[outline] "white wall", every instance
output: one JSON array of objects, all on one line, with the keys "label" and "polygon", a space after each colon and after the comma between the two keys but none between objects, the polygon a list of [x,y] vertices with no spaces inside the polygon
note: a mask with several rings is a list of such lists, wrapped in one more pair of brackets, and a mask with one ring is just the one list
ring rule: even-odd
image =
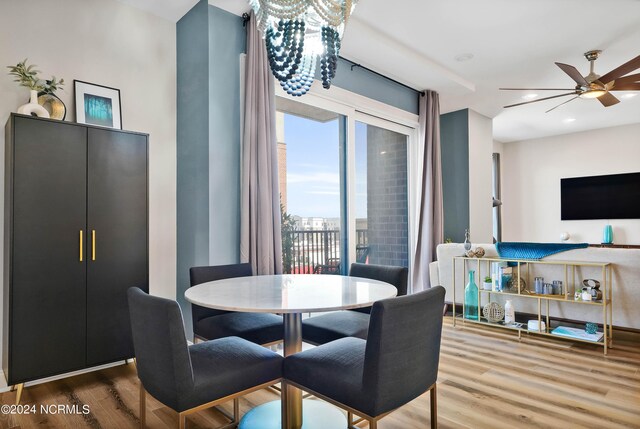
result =
[{"label": "white wall", "polygon": [[[38,65],[42,79],[54,75],[65,79],[65,90],[57,93],[67,106],[67,122],[75,119],[73,96],[73,80],[76,79],[118,88],[121,92],[123,125],[125,129],[150,133],[149,187],[150,221],[150,287],[152,294],[175,298],[176,277],[176,36],[174,23],[112,0],[3,0],[0,9],[0,117],[2,127],[10,114],[28,99],[28,90],[17,86],[5,72],[5,65],[14,65],[25,58]],[[4,150],[0,150],[0,177],[4,178]],[[0,135],[0,147],[4,147],[4,131]]]},{"label": "white wall", "polygon": [[[640,172],[640,124],[622,126],[532,140],[504,144],[502,157],[503,187],[503,241],[516,241],[559,242],[559,234],[564,231],[571,233],[571,242],[601,243],[604,220],[560,221],[560,178],[634,172]],[[611,220],[614,230],[614,244],[640,244],[640,220]]]},{"label": "white wall", "polygon": [[471,240],[477,243],[491,243],[493,235],[492,218],[492,167],[493,137],[492,120],[474,111],[469,108],[469,216]]}]

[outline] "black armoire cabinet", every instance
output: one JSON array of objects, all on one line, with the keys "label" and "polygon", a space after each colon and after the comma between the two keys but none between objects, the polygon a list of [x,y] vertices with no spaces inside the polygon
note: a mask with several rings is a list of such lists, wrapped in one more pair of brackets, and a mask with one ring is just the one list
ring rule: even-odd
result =
[{"label": "black armoire cabinet", "polygon": [[5,195],[3,367],[9,386],[132,357],[133,353],[126,292],[132,285],[148,290],[148,135],[12,114],[6,126]]}]

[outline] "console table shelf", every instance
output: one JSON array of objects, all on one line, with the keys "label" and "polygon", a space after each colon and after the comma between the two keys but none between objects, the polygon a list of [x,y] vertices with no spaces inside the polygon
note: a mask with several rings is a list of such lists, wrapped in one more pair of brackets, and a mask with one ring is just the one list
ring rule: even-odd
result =
[{"label": "console table shelf", "polygon": [[[607,262],[546,260],[513,259],[492,257],[484,258],[470,258],[465,256],[453,257],[453,321],[454,327],[459,321],[517,331],[520,339],[523,332],[565,340],[601,345],[606,356],[608,347],[612,347],[612,294],[613,265]],[[561,305],[568,303],[589,306],[584,308],[602,307],[602,318],[598,328],[603,337],[599,341],[583,338],[564,336],[552,333],[553,329],[558,327],[556,322],[550,315],[549,302]],[[490,322],[482,316],[483,300],[485,304],[500,297],[513,300],[521,298],[537,301],[537,319],[539,328],[544,320],[544,330],[529,330],[527,324],[518,323],[511,325],[507,325],[502,322]],[[462,302],[463,314],[456,314],[456,290],[460,282],[456,272],[461,266],[464,274],[463,281],[469,271],[475,268],[479,281],[477,303],[477,309],[478,319],[463,318],[466,304],[464,291],[466,282],[462,282],[463,297]],[[531,271],[536,269],[536,265],[558,266],[563,268],[564,281],[561,294],[537,294],[529,289],[533,283],[531,279]],[[515,285],[514,290],[509,291],[483,290],[481,284],[483,268],[485,273],[491,274],[491,263],[508,263],[513,271],[512,275]],[[582,289],[582,284],[577,282],[577,275],[576,271],[581,268],[586,268],[598,273],[601,286],[602,299],[593,301],[574,299],[574,291]],[[543,303],[546,310],[543,314]]]},{"label": "console table shelf", "polygon": [[[506,292],[498,292],[479,289],[479,293],[494,294],[498,296],[513,296],[525,298],[538,298],[545,299],[551,301],[572,303],[586,305],[590,305],[603,306],[603,300],[592,301],[588,301],[576,300],[569,296],[565,297],[565,295],[548,295],[531,293],[521,294]],[[607,305],[611,303],[610,299],[606,300]]]}]

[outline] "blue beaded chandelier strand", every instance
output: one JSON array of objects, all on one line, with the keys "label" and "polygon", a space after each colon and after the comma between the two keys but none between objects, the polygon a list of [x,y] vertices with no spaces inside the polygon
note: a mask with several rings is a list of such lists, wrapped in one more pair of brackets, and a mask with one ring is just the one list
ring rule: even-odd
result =
[{"label": "blue beaded chandelier strand", "polygon": [[264,37],[271,71],[282,87],[289,95],[302,96],[310,90],[315,75],[316,63],[319,57],[321,81],[324,88],[329,89],[336,73],[338,57],[341,45],[341,40],[344,29],[357,0],[249,0],[257,19],[256,24]]}]

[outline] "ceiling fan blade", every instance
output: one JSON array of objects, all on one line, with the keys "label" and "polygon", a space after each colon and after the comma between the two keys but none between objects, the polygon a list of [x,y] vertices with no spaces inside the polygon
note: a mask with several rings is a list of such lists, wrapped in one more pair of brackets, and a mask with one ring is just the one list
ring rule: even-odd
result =
[{"label": "ceiling fan blade", "polygon": [[586,80],[577,69],[573,66],[566,64],[556,62],[555,64],[560,68],[576,82],[580,85],[586,86],[589,84]]},{"label": "ceiling fan blade", "polygon": [[548,113],[556,109],[561,106],[570,102],[580,97],[578,96],[576,96],[572,98],[550,109],[545,112],[546,113]]},{"label": "ceiling fan blade", "polygon": [[510,105],[504,106],[504,108],[508,108],[523,105],[537,102],[552,99],[570,95],[578,94],[577,90],[572,92],[548,97],[547,97],[535,100],[518,103]]},{"label": "ceiling fan blade", "polygon": [[599,78],[600,82],[604,83],[608,83],[633,71],[640,68],[640,55],[615,69],[604,75]]},{"label": "ceiling fan blade", "polygon": [[529,90],[542,91],[546,90],[553,91],[572,91],[575,89],[573,88],[499,88],[499,90]]},{"label": "ceiling fan blade", "polygon": [[620,102],[621,101],[614,96],[614,95],[607,92],[603,95],[597,98],[601,103],[604,107],[609,107],[616,104]]},{"label": "ceiling fan blade", "polygon": [[629,83],[620,85],[616,85],[609,91],[640,91],[640,82],[636,83]]},{"label": "ceiling fan blade", "polygon": [[615,79],[614,83],[614,87],[620,85],[629,83],[633,83],[640,82],[640,74],[632,74],[634,75],[630,75],[616,79]]}]

